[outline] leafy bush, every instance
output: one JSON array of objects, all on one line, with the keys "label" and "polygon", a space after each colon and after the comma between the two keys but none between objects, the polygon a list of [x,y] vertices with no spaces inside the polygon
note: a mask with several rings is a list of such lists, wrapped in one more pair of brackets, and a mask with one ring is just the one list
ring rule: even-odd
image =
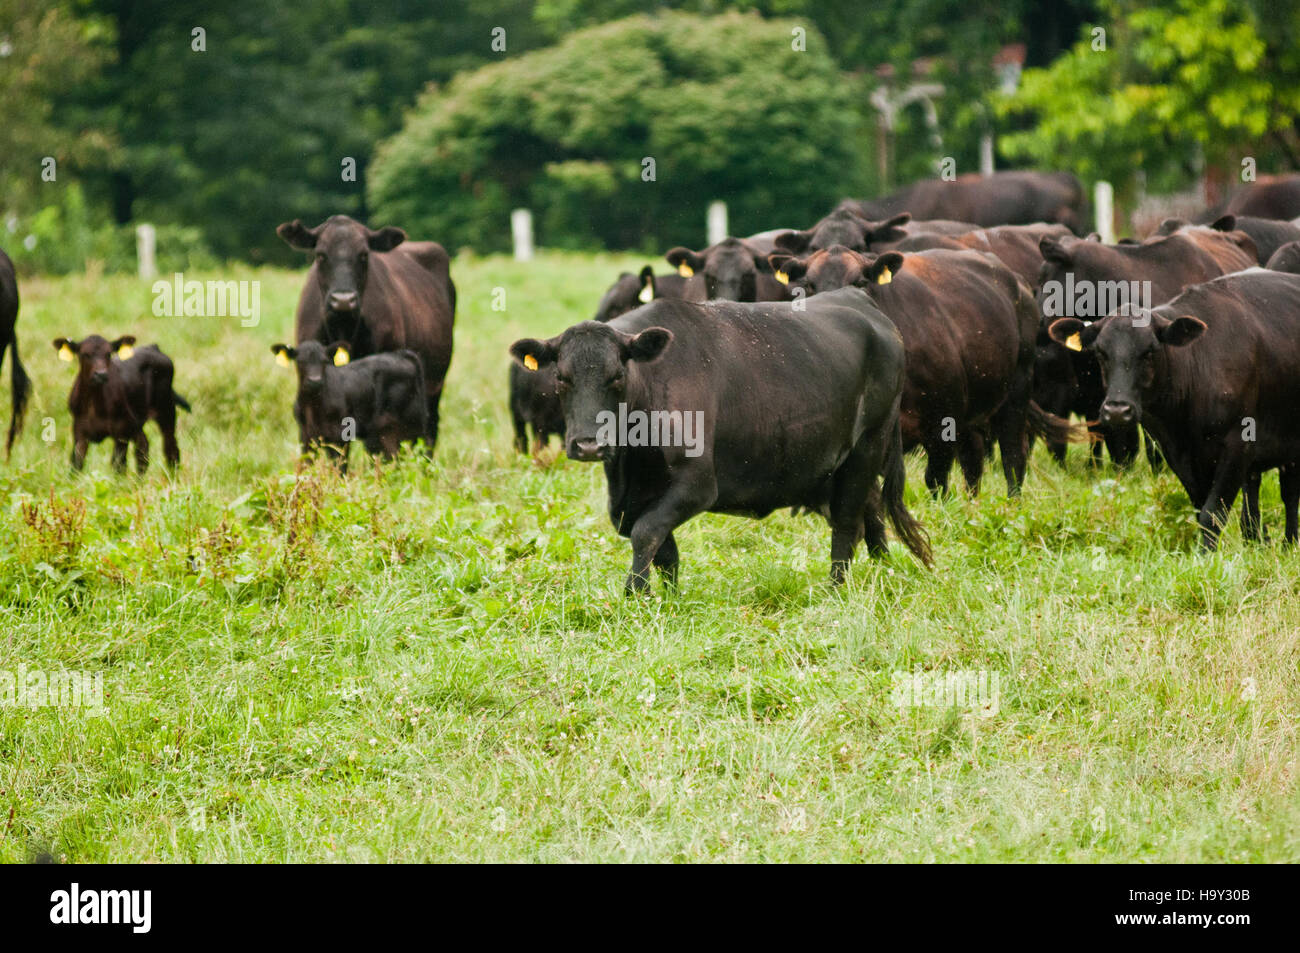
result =
[{"label": "leafy bush", "polygon": [[[838,71],[821,37],[809,28],[805,52],[792,49],[792,28],[807,24],[735,14],[710,18],[669,12],[657,17],[636,16],[576,32],[558,45],[481,68],[425,93],[408,117],[402,131],[380,146],[368,176],[372,221],[399,224],[418,236],[488,252],[509,247],[509,209],[526,205],[537,214],[539,245],[661,248],[670,243],[701,243],[706,204],[720,198],[728,202],[732,233],[739,234],[815,219],[839,198],[855,193],[870,157],[855,149],[861,109],[853,94],[853,81]],[[643,159],[654,159],[654,181],[643,181]]]}]

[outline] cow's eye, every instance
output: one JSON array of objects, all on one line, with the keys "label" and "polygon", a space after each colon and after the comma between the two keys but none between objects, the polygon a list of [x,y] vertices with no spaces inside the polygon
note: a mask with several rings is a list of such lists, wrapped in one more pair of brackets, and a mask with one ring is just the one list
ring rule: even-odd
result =
[{"label": "cow's eye", "polygon": [[571,386],[572,382],[571,378],[567,376],[557,374],[557,384],[559,389],[566,390]]},{"label": "cow's eye", "polygon": [[625,379],[624,373],[620,371],[611,376],[606,382],[606,387],[618,388],[623,386]]},{"label": "cow's eye", "polygon": [[359,260],[364,263],[368,261],[368,252],[363,250],[359,256]]},{"label": "cow's eye", "polygon": [[323,251],[318,251],[315,255],[315,260],[319,263],[325,263],[327,256]]}]

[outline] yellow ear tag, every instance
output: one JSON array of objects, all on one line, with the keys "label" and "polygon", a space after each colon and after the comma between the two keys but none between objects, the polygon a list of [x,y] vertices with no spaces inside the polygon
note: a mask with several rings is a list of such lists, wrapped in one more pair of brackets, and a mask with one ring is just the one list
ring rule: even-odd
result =
[{"label": "yellow ear tag", "polygon": [[687,263],[683,262],[678,265],[678,271],[679,275],[685,278],[691,277],[695,274],[693,270]]},{"label": "yellow ear tag", "polygon": [[286,368],[290,366],[291,362],[285,350],[283,350],[276,352],[275,357],[276,363],[280,366]]},{"label": "yellow ear tag", "polygon": [[123,345],[118,348],[117,353],[118,358],[123,361],[128,360],[134,355],[134,348],[130,345]]},{"label": "yellow ear tag", "polygon": [[775,277],[778,282],[784,285],[789,285],[789,278],[788,274],[778,269],[775,273]]},{"label": "yellow ear tag", "polygon": [[345,350],[340,348],[335,351],[333,359],[334,366],[339,367],[343,366],[349,363],[350,359],[350,354]]},{"label": "yellow ear tag", "polygon": [[1081,352],[1083,348],[1082,347],[1080,333],[1075,333],[1068,337],[1065,343],[1065,345],[1068,349]]},{"label": "yellow ear tag", "polygon": [[880,273],[877,279],[877,283],[882,285],[892,283],[892,273],[889,268],[885,267]]},{"label": "yellow ear tag", "polygon": [[61,346],[58,352],[59,359],[66,362],[70,362],[74,361],[75,355],[67,343]]},{"label": "yellow ear tag", "polygon": [[644,303],[650,303],[654,298],[654,286],[650,283],[646,283],[638,295],[638,300]]},{"label": "yellow ear tag", "polygon": [[536,371],[538,368],[538,363],[534,356],[530,354],[526,354],[523,359],[523,363],[526,368],[531,371]]}]

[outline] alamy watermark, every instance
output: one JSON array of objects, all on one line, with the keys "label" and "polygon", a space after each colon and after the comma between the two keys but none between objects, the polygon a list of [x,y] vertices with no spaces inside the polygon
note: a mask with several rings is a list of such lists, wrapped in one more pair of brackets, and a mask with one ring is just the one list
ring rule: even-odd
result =
[{"label": "alamy watermark", "polygon": [[13,670],[0,669],[0,708],[78,708],[97,715],[104,713],[103,674],[64,670],[48,672],[38,669],[31,669],[24,663]]},{"label": "alamy watermark", "polygon": [[684,447],[686,457],[698,457],[703,453],[704,429],[703,411],[629,410],[625,402],[619,402],[617,413],[604,409],[597,414],[597,443],[602,446],[629,447]]},{"label": "alamy watermark", "polygon": [[160,279],[152,284],[153,301],[152,312],[157,317],[240,317],[242,327],[256,327],[260,321],[260,280],[210,280],[203,282],[196,280],[185,280],[184,273],[174,273],[171,281]]},{"label": "alamy watermark", "polygon": [[1099,319],[1128,306],[1148,311],[1152,306],[1152,285],[1150,281],[1093,281],[1084,279],[1076,281],[1073,272],[1067,272],[1064,282],[1055,279],[1045,282],[1042,287],[1042,310],[1045,317],[1052,318],[1065,317]]},{"label": "alamy watermark", "polygon": [[921,707],[970,709],[980,717],[987,718],[997,714],[1000,708],[1000,674],[983,670],[958,670],[949,672],[892,672],[891,701],[895,707],[904,708]]}]

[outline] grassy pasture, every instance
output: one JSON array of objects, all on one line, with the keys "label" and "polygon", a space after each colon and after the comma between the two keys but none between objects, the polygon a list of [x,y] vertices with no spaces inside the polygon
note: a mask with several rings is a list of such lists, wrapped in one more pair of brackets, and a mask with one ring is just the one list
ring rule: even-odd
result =
[{"label": "grassy pasture", "polygon": [[[909,504],[933,537],[937,568],[927,573],[899,547],[880,563],[859,558],[843,590],[828,589],[829,531],[822,521],[776,514],[761,522],[706,515],[681,529],[682,594],[628,601],[620,593],[630,551],[607,523],[601,469],[563,461],[544,471],[511,451],[505,396],[507,343],[585,319],[614,275],[642,258],[545,254],[526,266],[501,258],[459,259],[457,339],[436,460],[371,468],[359,448],[346,480],[321,467],[297,470],[292,374],[274,366],[268,345],[289,339],[301,273],[266,269],[187,277],[260,279],[262,324],[244,329],[237,318],[154,318],[148,284],[125,276],[23,281],[19,339],[36,389],[26,432],[0,478],[0,669],[102,673],[106,710],[0,707],[0,861],[23,861],[43,852],[68,861],[698,861],[1298,861],[1299,557],[1275,544],[1248,548],[1234,526],[1216,555],[1197,554],[1191,507],[1171,474],[1089,472],[1078,448],[1063,472],[1037,447],[1022,502],[1010,502],[996,467],[979,496],[932,501],[921,490],[919,460],[909,461]],[[70,366],[57,361],[50,339],[94,332],[159,343],[177,362],[177,388],[195,407],[178,426],[184,465],[173,481],[156,465],[143,480],[111,474],[107,443],[93,449],[84,475],[68,472]],[[996,713],[892,703],[893,673],[987,671],[1000,680]],[[1265,520],[1281,536],[1276,477],[1263,490]],[[493,288],[505,288],[505,311],[492,310]]]}]

